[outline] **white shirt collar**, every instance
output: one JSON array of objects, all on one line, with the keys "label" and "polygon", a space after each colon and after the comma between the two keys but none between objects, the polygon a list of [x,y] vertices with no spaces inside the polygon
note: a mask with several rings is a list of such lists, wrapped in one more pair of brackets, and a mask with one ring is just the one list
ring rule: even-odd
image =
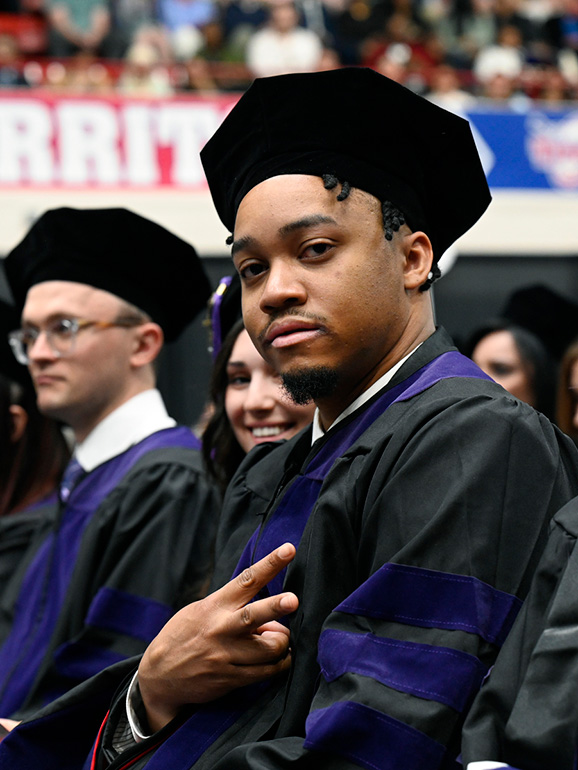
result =
[{"label": "white shirt collar", "polygon": [[75,449],[75,455],[85,471],[89,472],[103,463],[127,450],[131,446],[137,443],[155,432],[176,426],[176,422],[168,415],[160,393],[155,389],[150,389],[133,397],[105,417]]},{"label": "white shirt collar", "polygon": [[[332,427],[345,418],[365,403],[383,388],[392,378],[410,356],[419,348],[422,343],[419,343],[412,351],[394,365],[346,408],[336,419],[330,427]],[[326,433],[321,425],[319,415],[319,410],[316,409],[313,422],[312,431],[312,444]]]}]

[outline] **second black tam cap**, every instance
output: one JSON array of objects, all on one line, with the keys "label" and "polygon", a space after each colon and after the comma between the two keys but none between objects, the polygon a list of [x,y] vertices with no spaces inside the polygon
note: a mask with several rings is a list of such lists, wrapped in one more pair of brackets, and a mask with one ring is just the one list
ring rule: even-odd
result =
[{"label": "second black tam cap", "polygon": [[194,247],[155,222],[124,208],[93,209],[58,208],[45,212],[34,224],[24,238],[5,259],[6,275],[17,305],[22,309],[29,289],[34,285],[45,281],[56,280],[79,282],[107,291],[140,308],[162,327],[167,341],[175,340],[184,328],[205,306],[212,289]]},{"label": "second black tam cap", "polygon": [[200,153],[215,206],[224,225],[233,233],[237,208],[248,191],[266,179],[283,174],[332,175],[383,200],[388,200],[403,211],[411,228],[426,232],[432,242],[436,259],[478,220],[489,204],[491,197],[468,122],[420,97],[399,84],[372,70],[363,68],[345,68],[333,71],[286,75],[255,80]]},{"label": "second black tam cap", "polygon": [[523,287],[513,292],[508,299],[502,312],[503,317],[520,326],[530,331],[540,338],[550,354],[557,359],[561,358],[567,348],[578,336],[578,304],[545,285],[537,284]]}]

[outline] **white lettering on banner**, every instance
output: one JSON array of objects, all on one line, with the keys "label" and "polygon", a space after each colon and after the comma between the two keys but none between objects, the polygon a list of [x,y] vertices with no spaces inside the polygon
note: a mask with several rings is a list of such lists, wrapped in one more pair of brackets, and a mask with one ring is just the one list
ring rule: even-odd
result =
[{"label": "white lettering on banner", "polygon": [[44,185],[53,182],[54,167],[53,160],[53,149],[51,145],[53,130],[52,118],[49,106],[41,101],[23,99],[11,101],[0,101],[0,184],[11,184],[27,183]]},{"label": "white lettering on banner", "polygon": [[116,185],[120,183],[119,128],[115,109],[105,102],[63,102],[56,105],[56,111],[59,139],[61,180],[64,184],[81,185],[99,183],[105,185]]},{"label": "white lettering on banner", "polygon": [[106,188],[167,188],[200,189],[207,186],[198,154],[235,101],[234,97],[210,100],[183,99],[151,101],[111,98],[87,97],[75,98],[38,95],[22,97],[12,94],[0,94],[0,185]]},{"label": "white lettering on banner", "polygon": [[126,176],[124,181],[131,185],[140,186],[158,185],[161,181],[161,176],[157,161],[156,143],[157,139],[155,131],[156,121],[156,115],[147,104],[128,104],[122,112],[123,128],[123,146],[126,165]]},{"label": "white lettering on banner", "polygon": [[528,135],[526,140],[529,160],[535,169],[544,173],[551,184],[562,189],[578,189],[578,110],[569,113],[560,120],[550,120],[547,115],[536,113],[531,115],[527,121]]},{"label": "white lettering on banner", "polygon": [[173,152],[172,179],[176,185],[189,186],[196,186],[200,184],[204,177],[199,155],[200,151],[208,139],[218,127],[220,122],[220,115],[214,106],[204,106],[197,105],[193,111],[187,104],[172,104],[168,103],[161,106],[159,113],[159,143],[172,146]]}]

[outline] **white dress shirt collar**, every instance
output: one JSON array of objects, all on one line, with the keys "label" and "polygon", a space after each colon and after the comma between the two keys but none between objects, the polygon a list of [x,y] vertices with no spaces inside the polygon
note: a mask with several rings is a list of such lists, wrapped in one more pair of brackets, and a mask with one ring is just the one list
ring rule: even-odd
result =
[{"label": "white dress shirt collar", "polygon": [[[412,351],[394,365],[347,407],[336,419],[332,424],[331,428],[352,413],[376,394],[392,379],[395,374],[414,352],[419,348],[422,343],[419,343]],[[321,425],[319,415],[319,410],[316,409],[313,422],[312,433],[312,443],[322,437],[326,432]]]},{"label": "white dress shirt collar", "polygon": [[139,442],[155,432],[176,426],[176,422],[168,415],[160,393],[155,389],[150,389],[139,394],[130,399],[104,418],[76,448],[74,454],[86,472],[90,472],[96,467],[127,450],[131,446]]}]

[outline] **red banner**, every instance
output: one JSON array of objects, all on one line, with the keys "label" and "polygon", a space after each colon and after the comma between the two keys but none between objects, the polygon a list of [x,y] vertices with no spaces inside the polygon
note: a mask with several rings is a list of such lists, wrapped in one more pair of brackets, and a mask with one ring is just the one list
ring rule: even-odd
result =
[{"label": "red banner", "polygon": [[174,189],[179,190],[201,190],[206,188],[199,152],[237,100],[236,96],[194,97],[177,97],[163,100],[55,95],[43,92],[21,92],[0,93],[0,188],[45,188],[107,190],[121,189],[136,190]]}]

